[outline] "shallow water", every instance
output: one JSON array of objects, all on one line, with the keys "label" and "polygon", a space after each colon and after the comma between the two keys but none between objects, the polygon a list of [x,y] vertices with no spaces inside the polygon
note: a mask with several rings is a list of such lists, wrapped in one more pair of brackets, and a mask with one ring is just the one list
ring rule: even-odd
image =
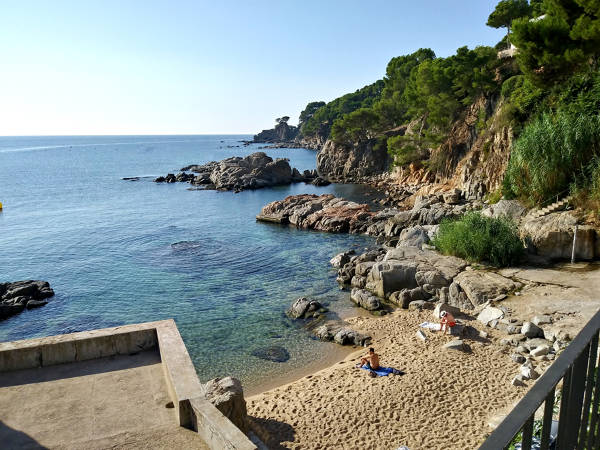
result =
[{"label": "shallow water", "polygon": [[[306,332],[286,319],[283,311],[299,296],[313,296],[324,302],[337,314],[348,315],[353,309],[348,293],[339,291],[328,261],[333,255],[348,248],[370,246],[374,241],[367,237],[308,232],[255,221],[255,216],[266,203],[299,193],[331,193],[358,201],[373,198],[367,188],[353,185],[315,186],[302,184],[244,192],[189,191],[189,183],[153,184],[152,177],[176,171],[185,165],[252,153],[258,146],[227,148],[250,136],[105,136],[101,137],[36,137],[0,138],[0,201],[5,205],[0,215],[0,282],[27,279],[47,279],[57,294],[47,305],[0,322],[0,341],[14,340],[174,317],[202,381],[223,374],[236,375],[249,387],[304,366],[309,360],[332,351],[332,345],[311,340]],[[316,152],[302,149],[264,149],[271,157],[287,157],[300,171],[315,168]],[[265,345],[283,345],[292,357],[285,363],[266,362],[250,355],[251,350]],[[121,177],[146,176],[138,181],[123,181]]]}]

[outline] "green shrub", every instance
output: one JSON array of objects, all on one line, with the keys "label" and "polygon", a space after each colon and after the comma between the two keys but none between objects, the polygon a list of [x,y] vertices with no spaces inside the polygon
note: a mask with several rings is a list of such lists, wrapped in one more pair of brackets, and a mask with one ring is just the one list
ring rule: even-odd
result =
[{"label": "green shrub", "polygon": [[560,112],[553,115],[545,113],[525,127],[519,138],[514,144],[505,176],[504,189],[507,196],[514,195],[535,204],[543,204],[551,201],[557,196],[566,195],[572,184],[585,184],[589,171],[587,167],[592,159],[600,150],[600,116]]},{"label": "green shrub", "polygon": [[519,262],[524,252],[524,247],[518,235],[516,226],[513,221],[508,218],[491,218],[483,216],[478,212],[471,212],[458,219],[443,221],[433,243],[442,254],[453,255],[465,259],[470,262],[488,262],[498,267],[508,266]]}]

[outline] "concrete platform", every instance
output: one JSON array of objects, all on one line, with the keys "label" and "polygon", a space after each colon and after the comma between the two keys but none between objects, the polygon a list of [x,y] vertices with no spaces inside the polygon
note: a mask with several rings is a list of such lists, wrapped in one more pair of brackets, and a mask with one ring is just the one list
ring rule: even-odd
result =
[{"label": "concrete platform", "polygon": [[179,426],[175,409],[170,397],[165,380],[160,354],[156,349],[132,355],[119,355],[65,364],[0,373],[0,440],[2,448],[53,448],[65,449],[128,448],[146,448],[150,449],[169,448],[204,449],[208,447],[197,433]]}]

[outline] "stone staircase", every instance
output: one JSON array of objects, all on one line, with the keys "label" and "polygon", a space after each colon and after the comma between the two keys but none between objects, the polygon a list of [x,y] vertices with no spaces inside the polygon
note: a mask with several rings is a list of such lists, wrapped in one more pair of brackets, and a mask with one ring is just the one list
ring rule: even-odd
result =
[{"label": "stone staircase", "polygon": [[564,209],[568,206],[572,198],[571,196],[568,196],[547,206],[541,209],[536,211],[532,214],[534,218],[539,218],[551,213]]}]

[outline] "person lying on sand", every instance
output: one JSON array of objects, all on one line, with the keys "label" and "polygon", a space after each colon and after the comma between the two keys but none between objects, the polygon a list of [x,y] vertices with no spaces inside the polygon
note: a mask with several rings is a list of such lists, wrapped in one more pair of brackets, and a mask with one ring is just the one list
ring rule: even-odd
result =
[{"label": "person lying on sand", "polygon": [[359,367],[365,367],[368,369],[372,370],[376,370],[380,368],[379,359],[379,355],[375,353],[374,348],[370,348],[369,353],[366,357],[362,358]]},{"label": "person lying on sand", "polygon": [[455,319],[452,314],[446,311],[442,311],[440,315],[441,320],[440,321],[441,328],[439,330],[444,331],[444,335],[446,332],[450,331],[450,328],[456,325],[456,323]]}]

